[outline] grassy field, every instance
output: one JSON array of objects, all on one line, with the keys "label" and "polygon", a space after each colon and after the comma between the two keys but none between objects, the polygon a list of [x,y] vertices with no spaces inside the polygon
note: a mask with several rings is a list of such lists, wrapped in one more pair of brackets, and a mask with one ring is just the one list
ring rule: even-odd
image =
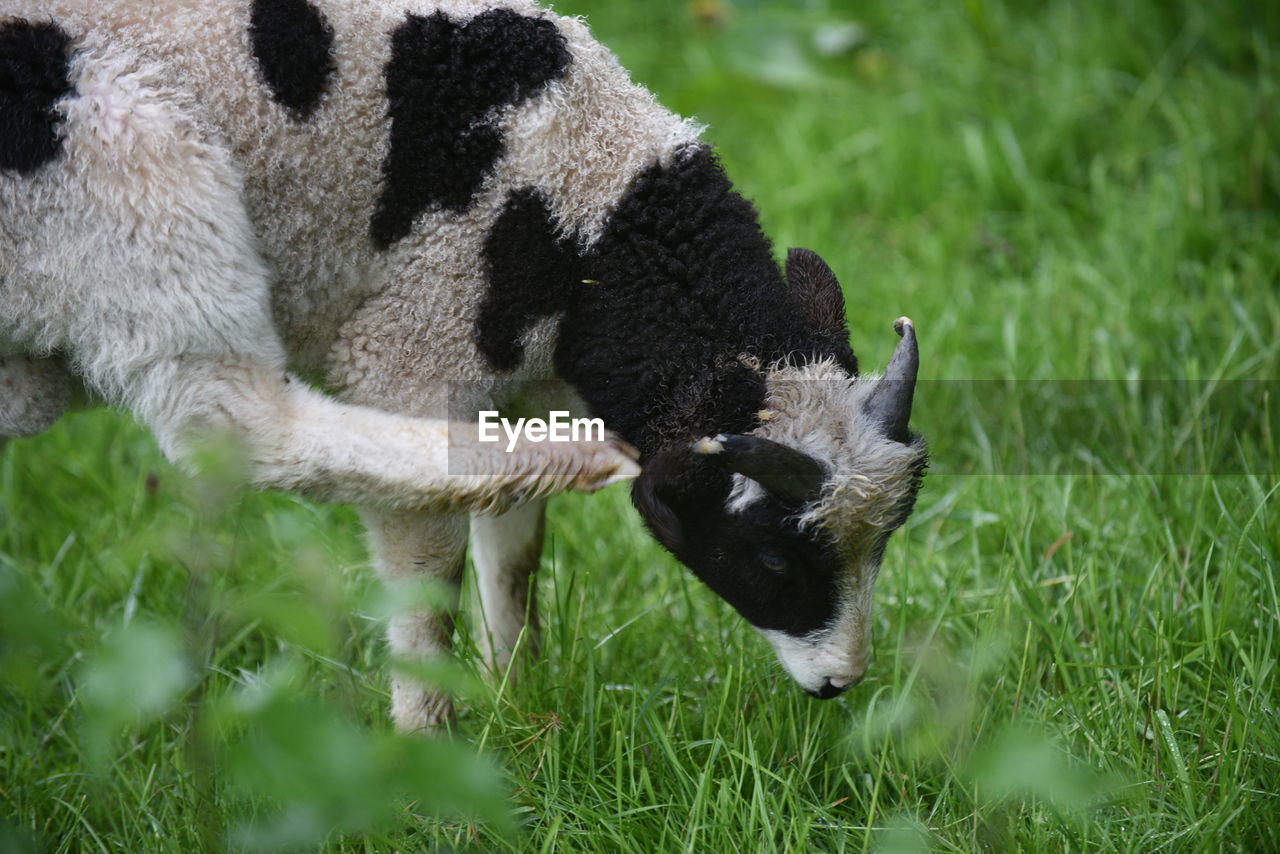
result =
[{"label": "grassy field", "polygon": [[623,490],[556,500],[540,584],[546,632],[543,658],[513,687],[480,682],[463,625],[458,666],[438,675],[460,691],[459,739],[404,743],[390,736],[380,600],[353,512],[180,476],[128,418],[102,411],[71,415],[46,434],[0,452],[0,851],[186,852],[224,847],[342,851],[938,851],[1280,851],[1280,626],[1277,404],[1280,352],[1280,18],[1271,3],[933,3],[571,2],[557,8],[588,15],[596,33],[667,106],[706,122],[732,177],[758,205],[779,249],[800,244],[819,250],[843,277],[855,350],[867,367],[883,364],[894,342],[890,320],[909,312],[920,329],[923,377],[915,424],[933,441],[936,461],[912,520],[890,545],[877,594],[875,666],[864,683],[837,701],[815,703],[785,679],[764,642],[645,536]]}]

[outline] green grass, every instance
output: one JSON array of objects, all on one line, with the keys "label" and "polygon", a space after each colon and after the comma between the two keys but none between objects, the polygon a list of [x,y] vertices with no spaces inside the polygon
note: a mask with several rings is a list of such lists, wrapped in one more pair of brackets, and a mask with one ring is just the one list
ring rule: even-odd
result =
[{"label": "green grass", "polygon": [[[817,248],[843,277],[854,346],[867,367],[882,364],[893,344],[890,320],[909,312],[920,329],[924,377],[916,423],[933,441],[937,460],[912,520],[891,544],[877,593],[875,666],[862,686],[831,703],[809,701],[781,673],[763,642],[644,535],[622,491],[557,499],[539,588],[546,628],[543,658],[516,685],[493,689],[466,677],[477,665],[461,654],[459,740],[496,763],[516,829],[504,829],[483,774],[445,744],[416,748],[389,738],[381,608],[353,512],[279,495],[243,494],[177,474],[129,419],[105,412],[78,414],[0,454],[0,849],[53,851],[194,851],[231,837],[261,847],[309,838],[340,822],[321,850],[722,851],[1280,851],[1280,615],[1275,396],[1280,369],[1280,18],[1269,4],[1117,3],[734,3],[722,29],[701,28],[682,3],[579,3],[559,8],[589,15],[596,33],[667,106],[706,121],[733,178],[758,204],[777,245]],[[812,49],[815,31],[849,44],[827,57]],[[1078,394],[1048,380],[1102,380]],[[1192,380],[1173,391],[1134,380]],[[947,380],[1035,381],[970,387]]]}]

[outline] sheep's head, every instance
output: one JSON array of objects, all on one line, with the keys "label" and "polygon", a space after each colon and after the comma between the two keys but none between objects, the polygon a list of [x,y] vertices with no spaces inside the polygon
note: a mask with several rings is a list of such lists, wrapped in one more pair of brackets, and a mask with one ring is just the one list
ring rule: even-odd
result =
[{"label": "sheep's head", "polygon": [[[928,460],[924,443],[908,429],[919,355],[912,321],[901,317],[893,326],[901,337],[883,377],[853,377],[833,359],[775,365],[765,372],[767,399],[756,428],[747,434],[704,437],[688,447],[671,447],[652,457],[635,486],[635,502],[656,537],[767,638],[787,672],[809,693],[825,700],[861,680],[871,656],[871,596],[889,536],[909,517]],[[794,249],[787,268],[791,286],[815,322],[828,324],[815,334],[832,335],[834,323],[847,338],[839,287],[826,265],[807,257],[798,266]]]}]

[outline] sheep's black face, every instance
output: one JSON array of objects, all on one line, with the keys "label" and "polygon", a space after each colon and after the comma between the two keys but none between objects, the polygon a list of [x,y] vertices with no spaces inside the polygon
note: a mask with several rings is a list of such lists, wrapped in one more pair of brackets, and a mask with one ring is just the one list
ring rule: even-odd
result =
[{"label": "sheep's black face", "polygon": [[648,462],[632,496],[642,516],[658,540],[756,628],[802,637],[817,632],[830,622],[836,611],[842,562],[834,543],[822,534],[801,528],[797,516],[798,507],[767,493],[743,507],[730,506],[731,476],[691,457],[687,450],[675,449],[660,453]]},{"label": "sheep's black face", "polygon": [[[637,482],[632,496],[646,523],[660,542],[766,637],[790,676],[816,698],[830,698],[858,681],[866,671],[871,653],[871,599],[887,539],[909,514],[925,463],[922,444],[900,445],[904,473],[883,483],[884,492],[867,491],[837,499],[835,508],[828,507],[832,495],[839,496],[839,485],[827,483],[821,490],[822,498],[798,502],[782,478],[770,478],[773,489],[720,469],[688,449],[669,449],[651,458]],[[843,508],[854,514],[865,511],[857,524],[844,528],[845,537],[833,537],[831,527],[814,523],[814,513]]]},{"label": "sheep's black face", "polygon": [[[842,292],[831,269],[814,253],[796,248],[787,255],[787,282],[794,311],[806,330],[806,342],[791,347],[770,364],[740,356],[736,360],[758,381],[759,399],[726,393],[733,386],[704,370],[700,375],[706,386],[701,395],[674,395],[681,424],[692,433],[713,427],[721,432],[688,435],[669,423],[656,442],[641,442],[645,467],[633,490],[633,500],[654,536],[766,637],[789,675],[812,695],[828,699],[863,678],[871,656],[871,599],[887,539],[909,514],[928,459],[923,441],[909,429],[919,357],[913,323],[902,316],[893,325],[900,339],[882,377],[859,377],[847,339]],[[721,403],[717,418],[703,417],[689,402],[700,397]]]},{"label": "sheep's black face", "polygon": [[737,512],[726,510],[723,501],[700,508],[684,506],[680,526],[686,537],[674,554],[757,629],[779,631],[799,638],[819,631],[831,621],[836,611],[840,560],[832,542],[800,528],[795,517],[796,508],[784,506],[780,501],[766,496]]},{"label": "sheep's black face", "polygon": [[928,460],[924,442],[907,428],[917,358],[913,326],[904,317],[895,324],[901,338],[884,377],[851,378],[834,360],[772,367],[766,374],[766,406],[751,433],[718,435],[668,446],[649,457],[632,495],[651,532],[675,555],[767,637],[791,678],[816,697],[829,698],[862,679],[871,655],[871,598],[888,537],[910,514]]}]

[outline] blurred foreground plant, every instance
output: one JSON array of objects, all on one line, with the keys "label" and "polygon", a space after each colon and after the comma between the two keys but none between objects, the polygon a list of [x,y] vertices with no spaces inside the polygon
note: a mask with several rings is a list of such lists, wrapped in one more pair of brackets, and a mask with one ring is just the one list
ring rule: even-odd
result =
[{"label": "blurred foreground plant", "polygon": [[[54,722],[35,749],[51,752],[45,766],[56,776],[83,778],[85,824],[109,829],[139,818],[116,814],[117,788],[131,784],[122,771],[130,757],[157,741],[178,749],[160,753],[172,764],[154,769],[162,785],[189,793],[196,819],[195,838],[204,850],[274,851],[308,849],[350,833],[376,837],[427,816],[485,822],[488,831],[507,836],[513,827],[500,771],[468,745],[445,736],[401,736],[358,710],[370,688],[352,676],[359,661],[340,662],[350,653],[353,613],[368,622],[443,595],[432,589],[371,596],[348,590],[334,557],[311,542],[315,531],[267,511],[246,526],[244,504],[263,500],[243,490],[229,448],[210,446],[203,461],[204,475],[193,480],[166,473],[162,482],[178,484],[176,500],[148,521],[146,530],[125,546],[139,569],[125,608],[76,633],[44,600],[44,592],[0,558],[0,754],[31,737],[19,731],[34,709],[43,709]],[[287,541],[296,560],[256,583],[237,578],[237,559],[263,537]],[[151,613],[136,588],[147,573],[186,585],[180,618]],[[455,665],[414,669],[415,675],[446,690],[473,689],[475,683]],[[6,828],[0,823],[0,851],[40,851],[39,828]],[[228,651],[246,644],[260,652],[229,672],[220,663]],[[315,679],[316,661],[338,676],[331,681]]]},{"label": "blurred foreground plant", "polygon": [[[1018,708],[994,709],[983,698],[994,692],[990,680],[1007,669],[1008,644],[997,626],[978,638],[968,650],[946,648],[929,636],[904,654],[910,667],[900,685],[877,694],[865,707],[863,718],[850,738],[850,750],[863,767],[876,769],[876,785],[892,784],[879,773],[884,767],[913,767],[918,774],[956,781],[958,789],[971,804],[975,834],[989,851],[1021,850],[1025,841],[1016,839],[1014,816],[1031,815],[1037,823],[1051,822],[1067,835],[1086,832],[1096,811],[1118,800],[1123,783],[1111,769],[1095,767],[1074,754],[1068,744],[1042,725],[1018,719]],[[911,852],[932,850],[928,831],[921,819],[906,812],[891,815],[879,842],[881,851]]]}]

